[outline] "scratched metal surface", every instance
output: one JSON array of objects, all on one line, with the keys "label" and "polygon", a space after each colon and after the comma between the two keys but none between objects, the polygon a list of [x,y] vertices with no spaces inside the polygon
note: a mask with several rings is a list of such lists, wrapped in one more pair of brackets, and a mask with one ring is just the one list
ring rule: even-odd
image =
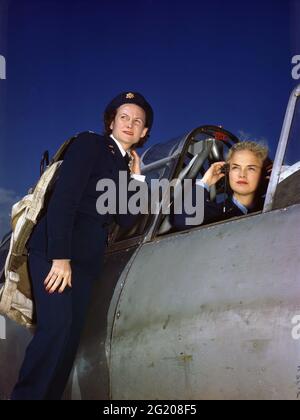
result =
[{"label": "scratched metal surface", "polygon": [[292,317],[300,312],[300,261],[299,254],[300,232],[300,206],[296,205],[287,209],[240,219],[211,227],[198,228],[190,232],[172,235],[143,246],[132,265],[120,298],[114,323],[110,358],[111,398],[116,399],[296,399],[299,390],[296,383],[300,362],[300,341],[292,338]]},{"label": "scratched metal surface", "polygon": [[32,333],[24,327],[18,325],[14,322],[1,316],[0,317],[0,390],[0,400],[9,399],[13,387],[17,379],[19,370],[24,357],[24,351],[32,337]]}]

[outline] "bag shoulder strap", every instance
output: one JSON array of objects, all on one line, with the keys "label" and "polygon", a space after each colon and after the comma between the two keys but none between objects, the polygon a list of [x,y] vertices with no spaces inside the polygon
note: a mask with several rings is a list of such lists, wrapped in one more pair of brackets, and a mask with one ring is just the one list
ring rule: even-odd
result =
[{"label": "bag shoulder strap", "polygon": [[55,154],[52,158],[49,164],[50,165],[58,161],[63,159],[66,151],[67,149],[77,137],[77,135],[73,136],[64,142],[59,148]]}]

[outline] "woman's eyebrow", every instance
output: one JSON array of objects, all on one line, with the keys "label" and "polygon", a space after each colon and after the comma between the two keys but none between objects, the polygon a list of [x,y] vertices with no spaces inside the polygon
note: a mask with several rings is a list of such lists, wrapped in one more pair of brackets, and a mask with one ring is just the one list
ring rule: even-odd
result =
[{"label": "woman's eyebrow", "polygon": [[[250,167],[255,167],[259,168],[261,166],[254,164],[249,164],[245,166]],[[232,163],[232,166],[236,166],[240,167],[241,165],[236,163]]]},{"label": "woman's eyebrow", "polygon": [[[133,119],[137,120],[141,120],[143,123],[144,119],[141,117],[136,117]],[[119,114],[121,115],[119,116],[124,116],[122,115],[127,116],[128,116],[130,115],[125,112],[123,112]]]}]

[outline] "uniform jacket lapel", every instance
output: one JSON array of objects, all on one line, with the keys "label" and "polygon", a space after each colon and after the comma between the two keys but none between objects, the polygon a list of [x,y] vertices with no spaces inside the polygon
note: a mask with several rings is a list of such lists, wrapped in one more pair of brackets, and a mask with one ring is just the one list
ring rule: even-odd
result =
[{"label": "uniform jacket lapel", "polygon": [[108,136],[105,137],[106,142],[106,146],[110,154],[117,166],[119,170],[125,170],[129,171],[129,169],[124,157],[123,157],[119,148],[112,138]]}]

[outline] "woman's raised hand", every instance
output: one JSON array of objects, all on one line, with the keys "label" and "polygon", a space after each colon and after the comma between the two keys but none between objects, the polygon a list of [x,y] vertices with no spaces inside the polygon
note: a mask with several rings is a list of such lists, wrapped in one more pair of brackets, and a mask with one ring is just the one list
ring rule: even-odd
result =
[{"label": "woman's raised hand", "polygon": [[226,163],[227,162],[216,162],[215,164],[214,162],[206,172],[202,180],[205,183],[209,186],[211,186],[217,183],[220,179],[224,177],[225,175],[222,171],[222,169]]},{"label": "woman's raised hand", "polygon": [[132,159],[130,163],[130,166],[131,174],[135,174],[140,175],[141,173],[141,167],[140,158],[138,154],[135,150],[131,150],[130,152]]}]

